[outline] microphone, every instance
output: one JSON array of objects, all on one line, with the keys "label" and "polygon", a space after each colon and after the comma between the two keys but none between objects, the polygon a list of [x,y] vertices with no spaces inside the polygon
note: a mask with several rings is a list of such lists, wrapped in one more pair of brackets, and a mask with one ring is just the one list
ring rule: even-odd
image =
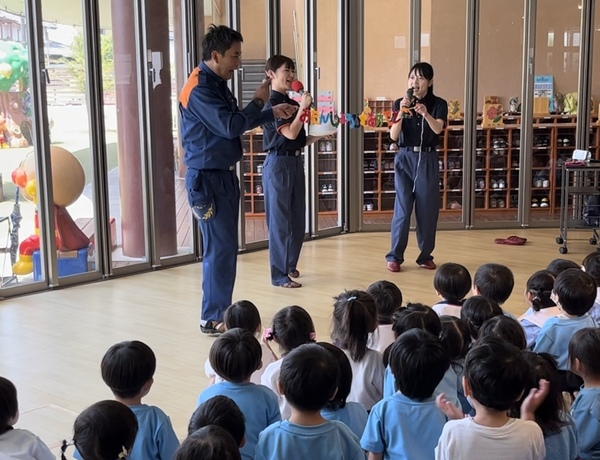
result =
[{"label": "microphone", "polygon": [[410,100],[411,102],[411,107],[414,103],[414,90],[411,86],[409,89],[408,87],[406,94],[406,98]]},{"label": "microphone", "polygon": [[296,81],[293,81],[291,86],[293,91],[299,93],[301,96],[304,92],[304,87],[303,83],[298,80],[294,80]]},{"label": "microphone", "polygon": [[411,104],[407,107],[402,107],[401,110],[401,117],[404,118],[411,118],[412,116],[411,109],[414,105],[415,101],[414,93],[414,89],[411,87],[409,87],[406,92],[405,98],[409,100]]}]

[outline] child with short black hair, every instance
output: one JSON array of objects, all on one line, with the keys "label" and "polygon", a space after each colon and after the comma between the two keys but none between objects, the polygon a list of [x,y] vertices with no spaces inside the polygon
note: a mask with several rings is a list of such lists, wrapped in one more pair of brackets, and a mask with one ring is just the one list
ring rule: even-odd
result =
[{"label": "child with short black hair", "polygon": [[[223,321],[225,326],[225,330],[236,328],[240,328],[253,333],[261,345],[262,351],[262,366],[253,373],[251,379],[251,383],[260,384],[262,376],[266,367],[270,364],[278,359],[262,336],[262,326],[260,314],[257,307],[251,302],[246,300],[242,300],[236,302],[227,308],[224,314]],[[209,359],[207,357],[204,368],[206,376],[210,379],[210,384],[222,382],[222,378],[216,374],[210,365]]]},{"label": "child with short black hair", "polygon": [[328,420],[337,420],[344,423],[360,438],[364,430],[367,420],[368,414],[362,404],[355,402],[350,402],[346,401],[351,389],[352,381],[352,370],[350,362],[346,354],[337,347],[329,343],[323,342],[316,343],[324,348],[332,354],[338,363],[340,369],[337,392],[334,398],[328,402],[322,410],[321,415]]},{"label": "child with short black hair", "polygon": [[514,276],[511,270],[504,265],[495,263],[486,263],[478,268],[473,278],[473,288],[472,290],[474,295],[480,295],[495,301],[500,307],[510,296],[514,286]]},{"label": "child with short black hair", "polygon": [[[150,347],[141,341],[125,341],[114,345],[108,349],[101,361],[101,371],[102,379],[111,390],[117,402],[127,405],[135,415],[138,422],[137,436],[129,457],[134,460],[170,459],[179,445],[179,441],[175,433],[169,418],[159,407],[142,404],[142,398],[148,395],[154,382],[153,376],[156,369],[156,356]],[[80,453],[77,449],[74,454],[75,458],[79,458]]]},{"label": "child with short black hair", "polygon": [[436,293],[442,300],[432,307],[435,312],[439,315],[450,315],[460,318],[460,311],[465,298],[471,289],[472,285],[472,280],[469,271],[462,265],[454,263],[443,263],[437,270],[434,276],[433,283]]},{"label": "child with short black hair", "polygon": [[568,269],[560,274],[555,280],[554,289],[554,301],[562,311],[560,315],[546,321],[537,338],[533,351],[548,353],[557,359],[557,363],[561,376],[561,390],[572,393],[578,390],[582,382],[576,375],[572,374],[569,370],[568,344],[575,333],[584,328],[597,326],[593,318],[587,313],[592,307],[595,300],[597,291],[596,284],[592,276],[579,269]]},{"label": "child with short black hair", "polygon": [[485,321],[481,327],[478,334],[478,340],[484,339],[486,337],[491,336],[500,338],[515,346],[520,350],[526,350],[526,340],[524,331],[518,321],[510,317],[503,315],[498,315]]},{"label": "child with short black hair", "polygon": [[[565,402],[560,387],[558,370],[555,359],[546,353],[535,353],[527,350],[523,355],[531,370],[531,374],[524,393],[526,395],[542,380],[546,380],[549,384],[549,392],[541,404],[535,411],[535,420],[542,430],[544,437],[544,442],[546,450],[546,459],[567,460],[577,460],[579,456],[579,449],[577,443],[577,430],[574,421],[565,410]],[[520,403],[512,408],[509,415],[513,417],[520,417]]]},{"label": "child with short black hair", "polygon": [[[426,331],[439,338],[442,331],[442,327],[440,317],[429,307],[419,303],[410,303],[398,313],[393,326],[394,332],[398,338],[405,332],[412,329],[417,329]],[[449,367],[442,380],[434,392],[435,394],[446,393],[455,404],[459,404],[457,381],[457,376],[452,367]],[[384,382],[383,395],[387,397],[391,396],[397,391],[395,379],[391,367],[387,361],[392,347],[388,347],[386,351]]]},{"label": "child with short black hair", "polygon": [[222,395],[217,395],[200,404],[191,417],[188,427],[188,436],[203,427],[211,425],[219,426],[231,434],[239,447],[243,447],[245,443],[245,417],[235,402],[229,397]]},{"label": "child with short black hair", "polygon": [[337,362],[331,353],[317,344],[305,344],[293,350],[284,358],[280,373],[279,388],[281,393],[285,395],[292,409],[291,419],[271,425],[261,433],[256,450],[255,460],[267,459],[304,460],[309,458],[335,460],[364,460],[364,455],[357,437],[345,424],[336,420],[327,420],[322,417],[321,412],[328,402],[334,398],[337,390],[340,369]]},{"label": "child with short black hair", "polygon": [[[484,457],[489,460],[503,459],[520,460],[543,460],[546,454],[542,431],[535,421],[534,410],[548,390],[547,382],[540,382],[541,391],[533,390],[523,403],[521,413],[522,419],[510,418],[507,412],[521,397],[524,392],[530,369],[521,351],[504,340],[494,337],[487,337],[476,344],[468,353],[465,361],[464,390],[476,411],[476,416],[463,418],[462,413],[457,414],[459,419],[449,421],[444,427],[435,451],[435,460],[460,460]],[[446,404],[441,395],[438,399],[438,405],[447,415],[452,416],[450,408],[457,409]]]},{"label": "child with short black hair", "polygon": [[456,375],[456,387],[458,400],[464,413],[474,415],[473,409],[468,402],[464,393],[462,383],[462,379],[464,372],[464,361],[467,353],[472,343],[471,339],[469,326],[465,320],[449,315],[440,316],[442,330],[439,337],[443,346],[448,352],[452,369]]},{"label": "child with short black hair", "polygon": [[377,309],[373,297],[363,291],[353,290],[344,292],[335,298],[334,310],[332,317],[332,330],[331,337],[334,344],[344,351],[350,360],[353,376],[351,390],[347,400],[361,403],[368,412],[382,397],[384,369],[382,354],[367,347],[369,335],[373,333],[377,327]]},{"label": "child with short black hair", "polygon": [[551,261],[545,269],[550,272],[555,278],[564,271],[570,269],[581,269],[580,265],[574,261],[566,259],[558,258]]},{"label": "child with short black hair", "polygon": [[584,328],[575,333],[569,343],[569,358],[571,371],[582,379],[583,385],[579,391],[576,398],[571,407],[571,413],[578,431],[578,442],[581,459],[593,459],[600,458],[600,358],[600,328]]},{"label": "child with short black hair", "polygon": [[591,275],[594,279],[597,285],[597,293],[593,308],[588,312],[596,322],[600,324],[600,252],[594,251],[586,256],[583,261],[582,265],[585,272]]},{"label": "child with short black hair", "polygon": [[262,385],[257,385],[250,382],[250,378],[254,371],[260,367],[262,353],[260,344],[251,332],[238,328],[225,331],[212,345],[209,354],[211,366],[224,381],[210,386],[201,393],[198,398],[198,406],[215,396],[222,395],[231,398],[237,405],[247,420],[245,426],[246,444],[239,449],[243,459],[254,459],[254,452],[258,439],[259,433],[271,424],[281,419],[277,397],[271,390]]},{"label": "child with short black hair", "polygon": [[503,312],[497,302],[488,298],[478,295],[474,295],[465,301],[461,310],[461,319],[465,320],[470,329],[472,340],[474,341],[478,338],[479,330],[485,321],[495,316],[503,315]]},{"label": "child with short black hair", "polygon": [[403,299],[401,291],[394,283],[384,280],[373,282],[365,291],[372,296],[375,302],[377,313],[377,321],[378,325],[376,330],[372,335],[367,347],[383,353],[387,347],[391,345],[395,339],[392,327],[395,313],[401,308]]},{"label": "child with short black hair", "polygon": [[17,422],[19,418],[19,411],[16,386],[9,380],[0,376],[0,449],[2,454],[9,456],[7,458],[29,458],[35,460],[55,460],[55,457],[45,443],[38,437],[30,431],[13,427]]},{"label": "child with short black hair", "polygon": [[280,369],[285,355],[294,349],[303,344],[315,342],[316,337],[314,324],[310,315],[304,308],[296,305],[281,308],[274,316],[272,322],[272,327],[265,329],[264,338],[267,342],[272,341],[278,344],[281,353],[280,358],[267,366],[261,378],[261,384],[272,390],[278,397],[279,407],[282,419],[285,420],[289,418],[291,414],[291,409],[287,403],[285,397],[278,392],[278,384]]},{"label": "child with short black hair", "polygon": [[522,316],[518,319],[525,332],[527,347],[532,349],[541,329],[548,319],[558,316],[561,312],[552,299],[552,294],[554,287],[555,277],[547,270],[541,270],[536,272],[528,279],[525,294],[525,300],[529,308]]},{"label": "child with short black hair", "polygon": [[208,425],[196,431],[186,438],[175,453],[173,460],[241,460],[240,452],[231,434],[221,427],[214,425]]},{"label": "child with short black hair", "polygon": [[[124,460],[133,458],[132,451],[138,430],[138,419],[129,407],[118,401],[105,400],[96,403],[87,408],[78,415],[74,423],[73,443],[79,456],[84,460]],[[61,449],[61,459],[66,460],[65,452],[69,444],[64,440]],[[142,460],[146,457],[136,457]]]},{"label": "child with short black hair", "polygon": [[366,428],[361,440],[361,445],[369,454],[369,459],[424,459],[433,458],[434,449],[447,418],[437,410],[433,394],[450,365],[449,356],[438,338],[425,331],[418,329],[412,329],[400,335],[392,346],[390,353],[390,364],[397,386],[397,392],[376,404],[369,415]]}]

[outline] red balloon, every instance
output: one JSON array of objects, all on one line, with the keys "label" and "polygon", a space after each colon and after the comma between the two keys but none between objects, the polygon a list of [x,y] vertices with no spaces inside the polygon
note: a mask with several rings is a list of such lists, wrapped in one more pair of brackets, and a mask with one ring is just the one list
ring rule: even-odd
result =
[{"label": "red balloon", "polygon": [[19,168],[13,171],[11,176],[13,183],[19,187],[24,187],[27,183],[27,175],[26,173],[23,169]]}]

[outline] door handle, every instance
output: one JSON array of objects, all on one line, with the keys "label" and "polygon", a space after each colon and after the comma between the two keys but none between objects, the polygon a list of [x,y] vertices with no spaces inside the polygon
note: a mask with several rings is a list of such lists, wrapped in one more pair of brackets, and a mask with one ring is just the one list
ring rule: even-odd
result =
[{"label": "door handle", "polygon": [[48,69],[44,68],[40,70],[44,78],[45,82],[47,85],[51,84],[51,82]]}]

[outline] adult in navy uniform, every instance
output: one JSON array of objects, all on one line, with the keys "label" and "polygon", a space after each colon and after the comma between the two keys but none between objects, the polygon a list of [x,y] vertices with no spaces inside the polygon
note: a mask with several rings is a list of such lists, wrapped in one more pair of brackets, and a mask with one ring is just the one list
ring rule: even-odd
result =
[{"label": "adult in navy uniform", "polygon": [[301,120],[302,112],[310,107],[312,100],[310,93],[304,92],[299,103],[289,98],[287,93],[293,86],[295,68],[292,59],[282,55],[274,55],[267,61],[265,70],[272,83],[272,90],[266,107],[284,103],[292,104],[300,108],[294,116],[287,118],[281,118],[263,125],[263,148],[268,154],[263,167],[263,182],[265,198],[265,209],[268,228],[271,281],[273,285],[288,288],[298,288],[302,285],[292,279],[300,276],[297,266],[304,238],[306,209],[305,196],[305,176],[302,149],[316,141],[316,137],[308,136]]},{"label": "adult in navy uniform", "polygon": [[242,35],[229,27],[211,25],[203,39],[203,61],[191,74],[180,95],[181,135],[187,169],[185,181],[192,212],[199,223],[203,238],[203,265],[201,331],[214,336],[225,330],[222,322],[224,311],[232,302],[232,294],[235,281],[238,245],[237,239],[240,192],[239,180],[235,172],[235,164],[241,160],[243,153],[241,135],[246,131],[278,117],[288,118],[298,109],[288,104],[279,105],[263,110],[269,94],[269,79],[264,80],[262,85],[255,91],[253,100],[242,110],[238,109],[237,101],[227,86],[227,82],[241,63],[241,51]]},{"label": "adult in navy uniform", "polygon": [[439,192],[439,167],[436,147],[439,141],[439,135],[444,128],[447,120],[447,102],[433,94],[433,68],[429,63],[421,62],[414,65],[409,71],[407,97],[396,100],[394,104],[394,111],[407,112],[407,117],[399,117],[390,130],[390,138],[398,143],[399,150],[394,159],[395,181],[395,203],[391,229],[391,250],[386,256],[388,269],[393,272],[399,272],[404,261],[404,252],[407,246],[411,214],[414,204],[416,220],[416,234],[420,253],[416,261],[420,267],[432,270],[436,268],[432,254],[434,249],[440,199]]}]

